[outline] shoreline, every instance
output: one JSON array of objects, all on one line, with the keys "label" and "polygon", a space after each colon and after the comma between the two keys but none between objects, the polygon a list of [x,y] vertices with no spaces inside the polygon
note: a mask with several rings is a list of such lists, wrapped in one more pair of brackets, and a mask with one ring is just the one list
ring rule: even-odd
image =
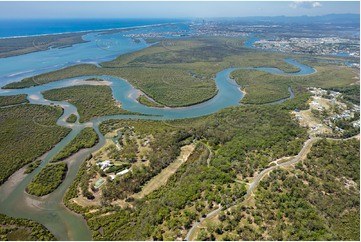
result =
[{"label": "shoreline", "polygon": [[[12,57],[17,56],[21,56],[26,54],[49,50],[51,47],[60,49],[61,48],[70,47],[76,44],[79,44],[89,42],[89,40],[85,40],[84,37],[92,34],[96,36],[107,35],[115,34],[133,30],[138,30],[148,28],[166,26],[178,24],[177,22],[171,22],[167,23],[153,24],[127,27],[115,28],[104,29],[90,30],[84,30],[72,32],[52,33],[33,35],[22,36],[0,37],[0,45],[11,46],[11,48],[0,51],[0,59]],[[178,23],[188,23],[183,21]],[[39,45],[33,43],[37,41]]]},{"label": "shoreline", "polygon": [[166,25],[172,25],[182,23],[186,23],[184,22],[172,22],[170,23],[155,24],[145,25],[135,26],[127,27],[115,28],[103,29],[85,30],[70,32],[72,31],[68,32],[54,33],[42,34],[28,35],[16,36],[0,37],[0,41],[2,39],[15,39],[33,37],[38,37],[55,35],[72,34],[86,33],[95,32],[110,31],[119,30],[136,29],[141,28],[156,27]]}]

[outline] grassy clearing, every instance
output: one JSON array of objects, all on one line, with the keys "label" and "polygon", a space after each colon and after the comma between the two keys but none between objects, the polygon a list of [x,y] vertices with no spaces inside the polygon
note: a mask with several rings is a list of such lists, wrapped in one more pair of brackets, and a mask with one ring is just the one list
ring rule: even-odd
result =
[{"label": "grassy clearing", "polygon": [[98,136],[94,129],[90,127],[87,127],[80,131],[80,132],[75,138],[53,157],[52,162],[56,162],[57,161],[62,160],[74,154],[83,148],[89,148],[95,145],[98,141]]},{"label": "grassy clearing", "polygon": [[63,162],[58,163],[54,164],[49,164],[44,168],[41,170],[39,174],[35,176],[29,185],[27,186],[26,191],[30,194],[38,196],[43,196],[48,194],[54,191],[62,182],[66,175],[67,171],[67,164]]},{"label": "grassy clearing", "polygon": [[168,180],[177,170],[184,162],[186,162],[189,156],[193,151],[195,147],[194,144],[190,144],[182,147],[181,150],[180,154],[175,161],[174,161],[167,167],[161,171],[158,175],[153,178],[142,188],[141,192],[137,193],[133,197],[137,199],[143,198],[145,196],[158,189],[162,186],[166,184]]},{"label": "grassy clearing", "polygon": [[116,102],[112,95],[111,87],[105,86],[98,86],[82,85],[80,86],[75,86],[57,89],[53,89],[45,92],[43,94],[46,99],[57,101],[67,101],[71,103],[76,106],[79,114],[80,118],[79,122],[85,122],[101,116],[120,114],[135,114],[132,112],[130,112],[121,108],[119,103]]},{"label": "grassy clearing", "polygon": [[[118,213],[94,218],[89,220],[89,225],[95,232],[93,236],[98,239],[114,239],[118,236],[128,240],[135,240],[148,237],[149,236],[153,239],[161,239],[165,236],[164,240],[169,240],[172,233],[169,228],[173,228],[173,232],[177,232],[181,230],[183,226],[189,227],[196,218],[210,209],[202,200],[201,191],[205,189],[216,191],[216,186],[222,187],[222,178],[227,180],[226,174],[216,174],[220,179],[211,184],[205,174],[207,167],[206,161],[207,157],[207,151],[202,145],[198,145],[189,157],[187,162],[182,165],[172,177],[166,185],[155,192],[147,196],[146,201],[140,201],[137,212],[129,214],[132,211],[128,209],[122,210]],[[102,234],[96,232],[100,226],[105,226],[110,233]],[[241,194],[242,187],[238,187],[232,192]],[[197,206],[198,210],[193,206],[194,199],[199,203]],[[115,221],[118,221],[117,226],[107,226]],[[134,225],[130,227],[126,225],[130,222],[128,221],[134,221]],[[120,231],[120,234],[115,236],[114,230]]]},{"label": "grassy clearing", "polygon": [[11,105],[19,104],[24,103],[28,103],[27,96],[26,94],[21,94],[17,95],[5,96],[0,96],[0,107]]},{"label": "grassy clearing", "polygon": [[27,104],[23,105],[15,106],[0,109],[0,164],[2,168],[0,172],[0,184],[4,182],[9,176],[24,165],[33,161],[38,157],[50,149],[64,137],[67,135],[70,129],[56,125],[56,121],[61,115],[63,111],[61,107],[53,106],[46,106],[40,105]]}]

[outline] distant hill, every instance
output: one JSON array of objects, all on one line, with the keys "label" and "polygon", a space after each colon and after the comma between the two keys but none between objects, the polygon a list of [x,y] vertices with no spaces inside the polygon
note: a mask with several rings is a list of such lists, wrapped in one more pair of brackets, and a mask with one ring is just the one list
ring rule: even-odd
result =
[{"label": "distant hill", "polygon": [[[272,23],[278,23],[286,24],[284,23],[297,24],[326,24],[341,25],[345,25],[355,27],[360,27],[360,14],[328,14],[330,15],[314,16],[267,16],[242,17],[236,18],[223,18],[224,21],[235,21],[240,22],[257,24]],[[222,20],[222,18],[217,18],[217,20]],[[207,20],[212,20],[211,18]],[[215,20],[215,18],[212,19]]]}]

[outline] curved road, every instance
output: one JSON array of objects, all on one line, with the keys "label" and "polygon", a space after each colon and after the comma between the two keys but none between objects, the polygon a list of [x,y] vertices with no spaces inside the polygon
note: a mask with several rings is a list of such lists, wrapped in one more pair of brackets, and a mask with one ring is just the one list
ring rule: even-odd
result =
[{"label": "curved road", "polygon": [[[37,86],[22,89],[6,90],[0,90],[0,95],[28,94],[29,101],[33,104],[51,105],[52,104],[61,106],[64,111],[63,115],[57,120],[57,125],[69,127],[72,131],[49,151],[44,156],[42,165],[48,164],[51,158],[63,148],[68,143],[85,127],[93,127],[99,136],[99,143],[92,148],[80,151],[69,158],[69,167],[67,176],[61,185],[52,193],[45,197],[38,198],[27,194],[24,191],[27,185],[35,175],[39,173],[43,166],[41,166],[20,181],[12,184],[11,178],[0,187],[0,192],[3,196],[0,197],[0,212],[13,217],[22,217],[32,219],[43,224],[60,240],[91,240],[91,233],[86,222],[82,217],[67,209],[62,202],[63,197],[67,189],[75,178],[80,166],[85,159],[87,155],[100,148],[105,142],[103,135],[99,131],[99,126],[101,122],[112,119],[140,119],[169,120],[202,116],[213,113],[223,108],[231,106],[238,105],[243,95],[235,81],[229,78],[230,72],[242,68],[229,68],[217,73],[215,80],[218,91],[217,95],[211,99],[202,103],[182,108],[155,108],[147,107],[138,103],[134,94],[139,92],[125,80],[110,76],[84,76],[62,80]],[[44,98],[42,93],[47,90],[69,86],[87,84],[91,83],[82,80],[91,77],[97,77],[108,81],[113,93],[113,97],[122,104],[124,109],[146,115],[119,115],[105,116],[94,119],[85,123],[79,123],[79,114],[76,107],[65,101],[50,101]],[[300,71],[296,73],[286,73],[278,69],[272,68],[258,68],[248,67],[245,69],[252,69],[261,70],[266,72],[290,75],[305,75],[315,73],[314,69],[291,60],[285,59],[287,63],[299,67]],[[66,118],[72,113],[76,115],[78,119],[73,125],[66,122]],[[218,212],[218,209],[207,215],[210,216]],[[45,206],[34,206],[40,203]],[[211,158],[206,161],[209,163]],[[5,191],[11,191],[6,194]],[[12,189],[8,189],[11,185]]]},{"label": "curved road", "polygon": [[[249,187],[246,194],[244,196],[244,201],[250,196],[264,176],[269,173],[274,169],[286,166],[292,165],[304,159],[309,152],[314,142],[318,140],[319,140],[323,139],[319,137],[312,137],[306,141],[303,146],[303,147],[297,156],[286,162],[267,168],[257,175]],[[208,218],[216,214],[224,208],[220,206],[218,209],[212,211],[212,212],[208,213],[206,217],[199,220],[199,222],[196,222],[189,231],[185,239],[187,241],[191,240],[194,231],[198,226],[201,223],[207,218]],[[332,140],[337,141],[344,140],[342,141],[349,140],[355,138],[359,139],[359,133],[358,135],[350,137],[350,138],[343,139],[329,138],[325,138],[328,140]],[[238,204],[236,203],[238,202],[232,202],[228,208],[228,209]]]}]

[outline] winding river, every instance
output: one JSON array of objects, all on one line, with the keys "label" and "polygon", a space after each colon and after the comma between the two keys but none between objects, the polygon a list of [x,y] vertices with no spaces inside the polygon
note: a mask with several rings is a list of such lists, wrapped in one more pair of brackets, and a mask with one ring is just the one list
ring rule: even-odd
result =
[{"label": "winding river", "polygon": [[[273,73],[293,76],[300,75],[307,75],[313,73],[314,69],[290,59],[284,59],[287,63],[299,67],[300,71],[295,73],[287,73],[275,68],[260,68],[246,67],[225,69],[217,74],[215,80],[218,92],[212,99],[196,105],[178,108],[156,108],[144,106],[135,100],[142,93],[133,87],[125,80],[110,76],[96,76],[107,81],[111,88],[115,99],[121,103],[123,109],[147,115],[117,115],[100,117],[85,123],[78,123],[70,124],[64,120],[73,113],[79,116],[75,107],[67,102],[50,101],[43,98],[42,92],[50,89],[87,84],[93,85],[97,83],[81,81],[90,77],[85,76],[58,81],[39,86],[22,89],[10,90],[0,90],[0,95],[28,94],[30,103],[48,105],[52,104],[63,106],[64,114],[58,119],[57,124],[73,129],[67,136],[52,149],[41,157],[43,161],[35,171],[27,175],[23,175],[24,167],[18,171],[5,182],[0,188],[0,212],[13,217],[19,217],[32,219],[43,224],[55,235],[58,240],[91,240],[91,233],[84,219],[80,216],[68,210],[62,203],[62,199],[67,189],[72,183],[75,178],[80,166],[88,155],[102,147],[105,143],[105,139],[98,129],[100,123],[106,120],[115,119],[139,119],[168,120],[197,117],[210,114],[227,107],[239,105],[240,101],[243,97],[240,87],[229,77],[231,72],[237,69],[254,69]],[[66,160],[69,167],[67,175],[64,181],[53,193],[40,198],[27,194],[24,189],[34,177],[45,165],[49,163],[50,159],[75,137],[84,127],[93,127],[99,135],[99,143],[92,148],[82,150]],[[290,98],[294,97],[292,92],[289,88],[291,94]],[[279,103],[287,99],[276,102]]]}]

